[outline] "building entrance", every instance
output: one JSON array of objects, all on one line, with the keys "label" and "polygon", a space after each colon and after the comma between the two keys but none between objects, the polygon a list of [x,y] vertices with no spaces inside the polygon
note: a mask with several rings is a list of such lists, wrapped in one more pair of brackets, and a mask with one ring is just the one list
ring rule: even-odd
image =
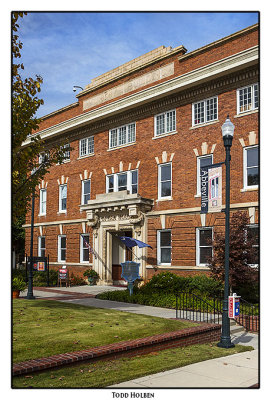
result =
[{"label": "building entrance", "polygon": [[111,233],[112,237],[112,280],[115,281],[122,281],[124,280],[121,276],[122,269],[120,264],[123,262],[132,260],[132,254],[131,250],[126,247],[121,241],[118,237],[119,236],[125,236],[132,237],[132,231],[120,231],[122,232],[117,232]]}]

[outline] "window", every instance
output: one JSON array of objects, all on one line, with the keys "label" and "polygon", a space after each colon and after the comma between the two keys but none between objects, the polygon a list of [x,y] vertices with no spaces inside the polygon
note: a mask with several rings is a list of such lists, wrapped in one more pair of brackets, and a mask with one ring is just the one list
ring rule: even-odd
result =
[{"label": "window", "polygon": [[40,189],[40,208],[39,215],[46,215],[46,206],[47,194],[47,190],[45,189]]},{"label": "window", "polygon": [[251,238],[253,245],[252,243],[253,251],[253,255],[251,260],[249,260],[249,264],[252,265],[256,266],[259,265],[259,229],[258,225],[249,225],[248,228],[247,233],[249,237],[250,240]]},{"label": "window", "polygon": [[39,154],[39,164],[45,163],[48,159],[49,160],[50,155],[49,152],[43,152]]},{"label": "window", "polygon": [[65,156],[64,162],[67,161],[71,160],[70,159],[70,144],[66,144],[63,146],[61,146],[61,149],[64,150],[64,158]]},{"label": "window", "polygon": [[168,133],[173,132],[176,130],[176,110],[172,110],[155,116],[155,136],[157,136]]},{"label": "window", "polygon": [[79,145],[79,156],[81,157],[95,153],[94,152],[94,136],[90,136],[89,138],[85,138],[80,140]]},{"label": "window", "polygon": [[208,99],[192,104],[192,125],[195,126],[199,124],[201,124],[217,120],[218,116],[218,101],[217,97],[213,97],[213,98]]},{"label": "window", "polygon": [[172,187],[172,167],[171,163],[168,163],[164,164],[160,164],[158,167],[158,197],[159,199],[164,198],[171,198],[172,190],[171,185]]},{"label": "window", "polygon": [[82,194],[81,203],[83,204],[87,204],[90,199],[90,190],[91,184],[90,179],[86,180],[83,180],[82,183]]},{"label": "window", "polygon": [[201,169],[202,167],[210,165],[213,163],[213,155],[205,155],[207,156],[203,156],[197,157],[197,195],[201,195],[201,173],[200,175]]},{"label": "window", "polygon": [[59,186],[59,212],[66,212],[67,208],[67,184],[64,184]]},{"label": "window", "polygon": [[158,264],[166,264],[171,265],[171,252],[172,248],[171,241],[171,230],[160,230],[159,232],[158,230],[157,243],[157,249],[158,255],[157,253]]},{"label": "window", "polygon": [[256,83],[256,84],[242,88],[237,90],[237,112],[238,114],[249,111],[253,110],[258,109],[259,102],[258,89],[258,83]]},{"label": "window", "polygon": [[80,261],[81,263],[85,262],[89,262],[89,247],[88,249],[89,241],[89,235],[87,234],[81,234],[80,237]]},{"label": "window", "polygon": [[120,173],[109,175],[107,175],[106,180],[106,189],[107,193],[128,190],[130,194],[137,193],[138,191],[138,170],[131,170],[133,171],[128,171]]},{"label": "window", "polygon": [[109,131],[109,149],[113,148],[131,143],[135,142],[136,140],[136,133],[135,128],[136,124],[135,123],[131,123],[131,124],[126,125],[113,129]]},{"label": "window", "polygon": [[244,188],[250,188],[257,187],[259,183],[258,159],[258,146],[253,146],[245,148],[244,149]]},{"label": "window", "polygon": [[41,257],[45,257],[45,236],[39,236],[38,239],[38,256]]},{"label": "window", "polygon": [[206,266],[208,263],[211,256],[212,258],[212,237],[213,235],[212,228],[197,228],[197,247],[196,262],[198,266]]},{"label": "window", "polygon": [[66,237],[65,235],[61,235],[59,236],[58,237],[58,262],[65,262],[66,260]]}]

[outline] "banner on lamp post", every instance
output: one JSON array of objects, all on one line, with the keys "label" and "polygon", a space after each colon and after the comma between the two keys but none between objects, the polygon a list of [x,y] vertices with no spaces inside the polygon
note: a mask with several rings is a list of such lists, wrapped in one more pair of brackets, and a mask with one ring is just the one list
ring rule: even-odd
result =
[{"label": "banner on lamp post", "polygon": [[224,163],[217,164],[212,164],[201,168],[200,172],[201,184],[201,213],[216,212],[220,212],[222,208],[222,169],[221,165]]}]

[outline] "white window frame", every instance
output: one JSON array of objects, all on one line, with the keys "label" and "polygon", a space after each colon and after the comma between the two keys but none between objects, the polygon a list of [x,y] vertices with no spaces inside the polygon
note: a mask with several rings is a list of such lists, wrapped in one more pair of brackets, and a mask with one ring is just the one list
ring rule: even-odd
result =
[{"label": "white window frame", "polygon": [[[172,262],[172,230],[170,229],[165,229],[161,230],[158,230],[157,233],[157,261],[158,265],[164,265],[171,266]],[[161,260],[161,248],[166,248],[170,248],[171,250],[171,262],[169,263],[162,263]],[[160,242],[161,244],[161,233],[165,233],[163,232],[170,232],[171,236],[171,246],[163,246],[161,247]]]},{"label": "white window frame", "polygon": [[[218,106],[218,96],[214,96],[203,100],[192,103],[192,125],[193,127],[201,125],[210,123],[216,121],[218,121],[218,111],[219,113]],[[217,117],[209,120],[207,120],[207,102],[214,99],[216,99]],[[204,121],[202,122],[195,123],[195,115],[194,106],[200,103],[204,103],[203,108],[204,106]]]},{"label": "white window frame", "polygon": [[[256,107],[255,104],[255,88],[257,85],[258,99],[258,105],[259,103],[259,85],[258,83],[254,83],[254,84],[243,87],[237,89],[236,93],[237,99],[237,115],[239,115],[251,112],[251,111],[258,110],[259,106]],[[252,102],[251,105],[251,109],[240,111],[240,91],[249,88],[251,88],[251,98]]]},{"label": "white window frame", "polygon": [[[46,247],[46,239],[44,235],[43,236],[39,236],[38,239],[38,255],[39,257],[43,256],[40,254],[42,254],[42,250],[44,250],[44,255],[45,257]],[[45,245],[45,247],[41,247],[41,241],[44,237]]]},{"label": "white window frame", "polygon": [[[154,118],[154,137],[159,137],[176,132],[176,109],[174,109],[155,115]],[[158,117],[162,117],[160,116],[164,116],[164,132],[158,133],[157,132],[157,128],[158,126],[157,121]],[[169,113],[174,113],[174,124],[173,129],[169,129],[167,122],[168,117],[167,119]]]},{"label": "white window frame", "polygon": [[[43,189],[45,188],[41,189],[40,190],[40,198],[39,211],[39,215],[42,216],[46,215],[47,198],[47,189]],[[43,198],[43,194],[45,194],[45,199]],[[44,205],[44,210],[43,208]]]},{"label": "white window frame", "polygon": [[[158,165],[158,200],[171,200],[172,198],[172,162],[166,162],[168,163],[163,163]],[[169,196],[161,196],[162,183],[161,180],[161,168],[166,165],[170,165],[171,169],[171,181],[170,179],[171,185],[171,195]]]},{"label": "white window frame", "polygon": [[[61,198],[62,191],[62,187],[66,186],[66,194],[67,192],[67,184],[62,184],[60,185],[59,186],[59,213],[66,213],[67,211],[67,194],[66,197],[66,209],[62,209],[62,196]],[[64,197],[63,198],[64,200]]]},{"label": "white window frame", "polygon": [[213,164],[213,154],[205,154],[207,155],[199,156],[197,158],[197,196],[201,196],[201,186],[200,169],[200,160],[204,158],[208,158],[211,157],[211,164]]},{"label": "white window frame", "polygon": [[[63,162],[67,162],[70,161],[70,143],[68,143],[64,145],[61,147],[64,151],[65,149],[64,153],[65,157],[68,157],[64,160],[63,161]],[[68,150],[65,150],[66,149]]]},{"label": "white window frame", "polygon": [[[200,263],[200,249],[203,247],[212,247],[212,256],[213,254],[213,227],[199,227],[197,228],[196,229],[196,266],[208,266],[208,264],[202,263]],[[212,232],[212,245],[206,246],[200,246],[200,231],[202,231],[203,230],[211,230]]]},{"label": "white window frame", "polygon": [[[254,148],[259,148],[259,146],[258,145],[254,145],[252,146],[248,146],[243,148],[243,180],[244,188],[245,190],[250,189],[257,189],[258,187],[258,185],[248,185],[247,166],[247,150]],[[258,168],[258,174],[259,172],[259,161],[257,166]],[[251,168],[253,167],[248,167]],[[256,167],[255,165],[254,167]]]},{"label": "white window frame", "polygon": [[[139,176],[138,169],[134,169],[134,170],[125,171],[113,174],[110,174],[106,176],[106,193],[117,192],[118,192],[118,176],[123,174],[127,174],[127,188],[128,192],[132,194],[132,173],[135,171],[137,171],[137,192],[135,193],[138,193],[139,181]],[[109,178],[112,177],[113,177],[113,191],[109,192]]]},{"label": "white window frame", "polygon": [[[136,142],[136,122],[133,122],[128,124],[109,130],[109,149],[111,149],[125,146]],[[123,135],[122,134],[125,129],[125,141],[121,143]],[[131,135],[131,128],[133,126],[134,133],[135,134]],[[113,133],[115,135],[114,142],[114,144],[112,138]]]},{"label": "white window frame", "polygon": [[[92,134],[92,136],[85,138],[80,139],[79,144],[79,158],[88,156],[89,155],[94,154],[94,137]],[[86,141],[86,150],[84,154],[82,154],[82,142],[85,141]]]},{"label": "white window frame", "polygon": [[[66,262],[67,252],[67,239],[66,235],[58,235],[58,262]],[[65,260],[61,259],[61,250],[65,248],[61,248],[61,238],[63,238],[64,236],[66,240],[65,255]]]},{"label": "white window frame", "polygon": [[81,203],[82,205],[86,204],[88,204],[84,202],[84,196],[89,193],[86,193],[84,191],[84,186],[85,188],[84,183],[88,181],[89,181],[90,185],[89,198],[91,195],[91,179],[84,179],[86,180],[82,180],[81,187]]},{"label": "white window frame", "polygon": [[[85,246],[84,245],[83,237],[87,237],[86,236],[90,239],[90,235],[88,234],[80,234],[80,263],[89,263],[89,248],[88,248]],[[83,260],[83,254],[84,254],[83,250],[87,248],[88,250],[88,260]]]}]

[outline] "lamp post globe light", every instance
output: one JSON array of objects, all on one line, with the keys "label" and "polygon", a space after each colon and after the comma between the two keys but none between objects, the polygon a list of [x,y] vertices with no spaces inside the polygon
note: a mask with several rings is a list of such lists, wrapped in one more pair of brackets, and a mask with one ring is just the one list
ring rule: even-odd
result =
[{"label": "lamp post globe light", "polygon": [[234,125],[230,120],[228,115],[226,120],[222,127],[222,133],[226,155],[225,161],[226,169],[226,193],[225,216],[225,265],[224,292],[223,308],[222,321],[222,329],[220,341],[216,346],[224,348],[230,348],[235,346],[231,341],[230,332],[230,321],[228,315],[228,307],[229,285],[229,242],[230,220],[230,161],[231,159],[230,150],[232,143],[234,132]]}]

